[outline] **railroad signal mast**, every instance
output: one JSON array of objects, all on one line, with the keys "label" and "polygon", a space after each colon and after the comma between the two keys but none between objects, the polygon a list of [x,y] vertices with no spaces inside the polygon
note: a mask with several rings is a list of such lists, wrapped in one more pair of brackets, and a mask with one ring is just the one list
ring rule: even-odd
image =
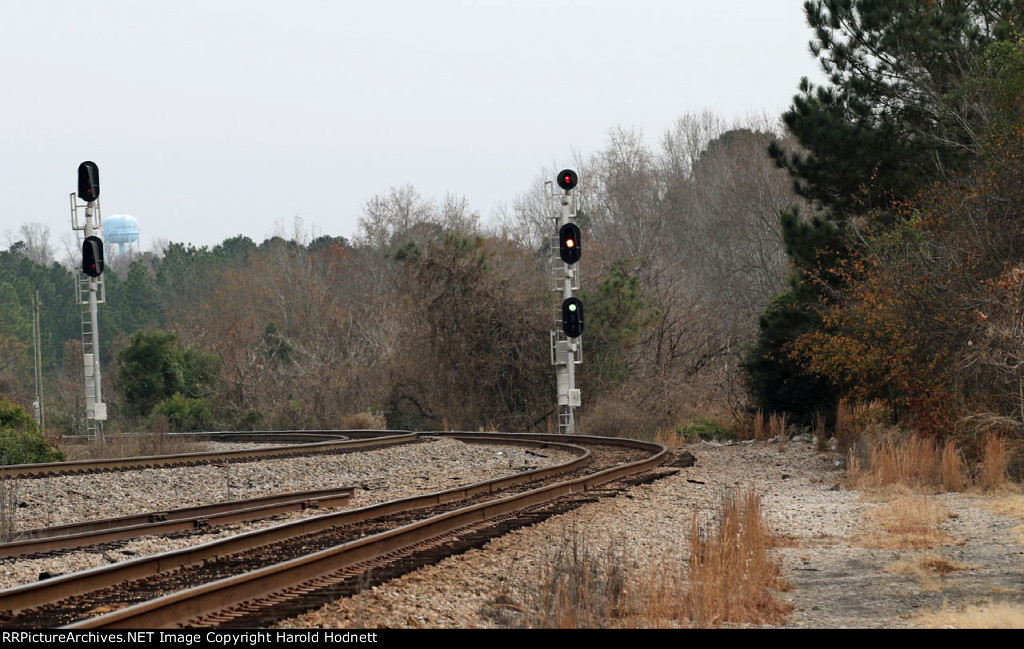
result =
[{"label": "railroad signal mast", "polygon": [[[86,410],[86,427],[88,434],[98,441],[103,441],[102,425],[107,418],[106,405],[102,400],[97,305],[105,302],[105,289],[102,277],[104,265],[102,234],[102,220],[99,202],[99,178],[98,167],[94,162],[86,161],[78,167],[78,192],[70,194],[72,226],[81,244],[82,256],[82,265],[76,281],[76,299],[80,307],[82,331],[84,379]],[[79,209],[84,207],[84,218],[80,220]],[[80,200],[86,204],[80,206]]]},{"label": "railroad signal mast", "polygon": [[575,410],[581,406],[580,390],[575,388],[575,366],[582,363],[582,344],[580,340],[584,327],[583,304],[573,293],[579,290],[579,274],[577,264],[581,256],[581,231],[575,222],[576,214],[576,197],[573,191],[578,183],[578,177],[575,171],[566,168],[558,174],[555,181],[561,192],[553,192],[550,181],[547,185],[551,199],[558,199],[558,212],[550,218],[556,219],[557,234],[553,245],[552,290],[560,294],[561,300],[556,308],[555,319],[556,326],[551,332],[551,360],[556,369],[558,424],[559,434],[574,434],[578,432]]}]

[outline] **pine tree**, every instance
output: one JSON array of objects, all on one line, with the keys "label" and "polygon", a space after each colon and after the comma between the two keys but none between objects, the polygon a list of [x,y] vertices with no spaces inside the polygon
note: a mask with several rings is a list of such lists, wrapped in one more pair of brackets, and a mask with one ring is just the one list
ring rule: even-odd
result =
[{"label": "pine tree", "polygon": [[759,322],[759,334],[755,343],[747,352],[743,364],[748,386],[761,408],[770,412],[787,412],[800,424],[812,424],[816,414],[831,416],[838,401],[839,391],[830,380],[806,373],[797,361],[789,357],[787,345],[800,336],[821,327],[822,319],[815,305],[821,301],[823,293],[832,293],[843,281],[836,271],[841,259],[848,255],[841,228],[823,218],[803,219],[795,209],[780,215],[787,253],[793,261],[790,289],[776,297],[766,308]]},{"label": "pine tree", "polygon": [[808,223],[791,214],[782,220],[783,232],[796,272],[793,287],[770,305],[761,320],[760,335],[745,364],[749,386],[760,408],[784,410],[804,419],[833,400],[839,392],[833,385],[804,371],[784,351],[794,338],[820,327],[821,288],[839,288],[838,265],[855,253],[846,242],[853,217],[866,217],[883,225],[894,218],[893,204],[913,197],[920,188],[971,161],[978,150],[977,136],[985,127],[987,114],[969,100],[970,94],[962,92],[991,42],[1019,37],[1015,25],[1024,24],[1024,4],[1018,0],[810,0],[804,4],[808,23],[816,37],[810,44],[829,80],[821,87],[804,80],[783,119],[802,149],[792,153],[772,144],[768,153],[791,174],[796,192],[810,200],[835,227],[825,227],[825,220]]},{"label": "pine tree", "polygon": [[815,0],[805,3],[807,22],[816,35],[811,47],[828,78],[828,85],[816,86],[804,78],[784,121],[805,151],[789,155],[776,145],[769,153],[794,176],[796,190],[826,210],[830,218],[842,220],[910,197],[925,183],[960,165],[976,151],[974,137],[984,116],[951,99],[990,43],[1013,37],[1016,25],[1024,24],[1024,3],[1015,0]]}]

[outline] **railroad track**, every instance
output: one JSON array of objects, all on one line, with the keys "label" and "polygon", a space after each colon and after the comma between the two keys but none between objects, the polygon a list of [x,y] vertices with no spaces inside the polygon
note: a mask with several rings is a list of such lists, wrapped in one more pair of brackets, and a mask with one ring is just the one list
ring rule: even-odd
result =
[{"label": "railroad track", "polygon": [[0,544],[0,558],[48,553],[58,550],[88,546],[144,536],[161,535],[196,529],[203,529],[232,523],[270,518],[281,514],[313,508],[335,508],[347,505],[353,492],[353,487],[282,494],[154,512],[21,531],[17,540]]},{"label": "railroad track", "polygon": [[525,472],[467,486],[279,525],[189,548],[0,591],[0,626],[26,628],[151,628],[175,626],[263,626],[364,586],[484,543],[489,538],[611,493],[609,483],[652,470],[669,457],[665,448],[652,443],[606,438],[533,435],[479,435],[434,433],[421,436],[444,435],[475,443],[559,446],[576,453],[576,459],[559,466]]},{"label": "railroad track", "polygon": [[414,443],[420,439],[416,434],[386,431],[303,431],[295,433],[235,433],[205,434],[197,437],[207,440],[237,442],[255,442],[281,445],[271,447],[124,458],[83,460],[66,462],[0,466],[0,479],[27,479],[61,475],[72,475],[134,470],[161,467],[196,466],[205,464],[253,461],[271,458],[357,451],[374,447]]}]

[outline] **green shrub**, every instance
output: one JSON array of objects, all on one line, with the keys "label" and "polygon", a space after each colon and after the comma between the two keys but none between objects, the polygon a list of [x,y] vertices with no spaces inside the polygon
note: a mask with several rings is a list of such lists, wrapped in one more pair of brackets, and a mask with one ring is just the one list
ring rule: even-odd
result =
[{"label": "green shrub", "polygon": [[687,441],[692,442],[699,440],[724,441],[736,441],[736,435],[719,422],[700,417],[690,420],[690,422],[677,428],[677,433],[685,438]]},{"label": "green shrub", "polygon": [[162,401],[156,405],[151,416],[151,423],[156,423],[156,417],[161,416],[165,417],[170,430],[176,432],[194,432],[215,430],[216,424],[212,412],[204,399],[198,398],[187,398],[178,393],[171,397]]},{"label": "green shrub", "polygon": [[64,453],[47,442],[30,415],[22,408],[5,399],[0,399],[0,464],[25,464],[63,461],[65,457]]},{"label": "green shrub", "polygon": [[244,431],[256,431],[265,429],[265,418],[262,412],[257,409],[248,409],[243,414],[233,425],[233,430]]}]

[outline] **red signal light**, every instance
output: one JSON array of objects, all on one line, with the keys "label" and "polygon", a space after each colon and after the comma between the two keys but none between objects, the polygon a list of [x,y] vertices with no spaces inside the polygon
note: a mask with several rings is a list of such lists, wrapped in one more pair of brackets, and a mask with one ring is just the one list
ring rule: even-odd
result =
[{"label": "red signal light", "polygon": [[559,187],[566,191],[572,190],[578,184],[578,177],[575,171],[570,169],[566,169],[558,173],[557,180]]}]

